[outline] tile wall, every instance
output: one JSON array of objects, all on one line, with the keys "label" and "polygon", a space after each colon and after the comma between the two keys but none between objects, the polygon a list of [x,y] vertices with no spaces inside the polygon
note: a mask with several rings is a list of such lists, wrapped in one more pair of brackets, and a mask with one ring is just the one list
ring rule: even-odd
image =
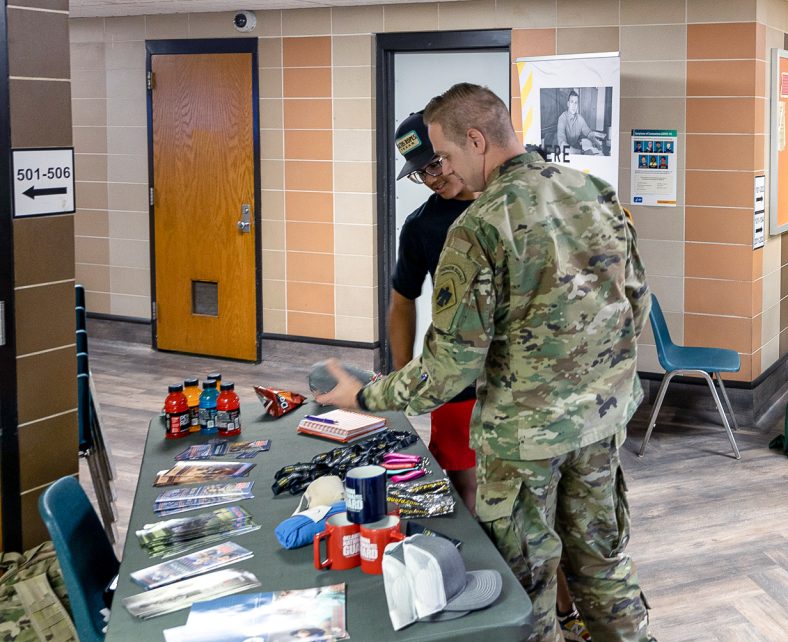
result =
[{"label": "tile wall", "polygon": [[[75,332],[74,321],[74,214],[16,218],[13,223],[15,331],[16,340],[19,471],[18,487],[21,512],[17,533],[4,533],[8,537],[18,538],[24,550],[48,538],[47,532],[38,515],[37,504],[39,496],[55,479],[78,472]],[[72,141],[67,0],[31,0],[20,6],[7,6],[11,137],[12,148],[71,147]]]},{"label": "tile wall", "polygon": [[[661,299],[674,339],[733,348],[742,354],[742,370],[735,378],[751,382],[788,350],[788,244],[771,238],[763,250],[752,251],[752,178],[767,168],[769,139],[767,129],[768,49],[783,45],[788,6],[780,0],[663,0],[659,3],[611,0],[474,0],[458,2],[258,12],[260,95],[264,332],[365,342],[377,340],[375,87],[374,33],[452,29],[512,28],[512,56],[621,51],[621,137],[620,198],[633,212],[652,288]],[[78,157],[77,278],[88,286],[91,311],[142,318],[150,317],[144,69],[144,39],[237,37],[227,13],[71,20],[74,134]],[[628,132],[634,127],[678,129],[680,166],[678,208],[646,208],[629,204]],[[650,330],[642,339],[641,370],[659,371]],[[512,108],[519,111],[519,97],[513,92]]]}]

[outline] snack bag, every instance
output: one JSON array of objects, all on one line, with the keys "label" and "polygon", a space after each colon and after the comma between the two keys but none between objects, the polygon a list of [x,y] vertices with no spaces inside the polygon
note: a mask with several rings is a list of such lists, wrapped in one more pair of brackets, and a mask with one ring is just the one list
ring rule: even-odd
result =
[{"label": "snack bag", "polygon": [[306,399],[303,395],[295,392],[277,390],[260,386],[254,386],[254,389],[263,406],[264,410],[271,416],[275,418],[281,417],[304,403]]}]

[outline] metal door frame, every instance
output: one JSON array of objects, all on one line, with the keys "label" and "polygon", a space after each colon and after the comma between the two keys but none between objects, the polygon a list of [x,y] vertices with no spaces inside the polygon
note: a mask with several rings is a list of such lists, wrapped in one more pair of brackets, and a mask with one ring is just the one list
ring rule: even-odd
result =
[{"label": "metal door frame", "polygon": [[396,260],[396,227],[394,139],[394,70],[395,54],[403,52],[430,52],[511,51],[511,29],[496,29],[489,30],[393,33],[378,34],[376,38],[376,144],[377,154],[378,296],[378,346],[375,357],[375,369],[386,373],[390,371],[392,362],[387,327],[387,313],[391,291],[391,279]]},{"label": "metal door frame", "polygon": [[[262,357],[262,259],[261,236],[261,188],[259,99],[258,38],[234,38],[230,39],[155,40],[146,40],[146,77],[150,79],[152,71],[152,56],[159,55],[245,53],[251,53],[252,77],[252,110],[254,182],[255,269],[255,305],[256,325],[255,329],[256,357],[255,362],[260,362]],[[149,197],[149,218],[151,298],[151,348],[158,350],[157,339],[155,241],[155,227],[153,199]],[[155,189],[154,180],[153,151],[152,92],[150,88],[146,92],[147,111],[149,188],[151,195]]]},{"label": "metal door frame", "polygon": [[7,12],[5,6],[0,13],[0,35],[4,44],[0,47],[0,151],[0,199],[4,206],[0,218],[0,301],[4,301],[4,311],[0,320],[4,325],[4,341],[0,348],[0,448],[0,501],[2,505],[2,539],[0,549],[8,551],[21,550],[22,534],[20,479],[16,348],[14,300],[15,268],[13,234],[13,197],[10,161],[11,153],[9,74],[7,23]]}]

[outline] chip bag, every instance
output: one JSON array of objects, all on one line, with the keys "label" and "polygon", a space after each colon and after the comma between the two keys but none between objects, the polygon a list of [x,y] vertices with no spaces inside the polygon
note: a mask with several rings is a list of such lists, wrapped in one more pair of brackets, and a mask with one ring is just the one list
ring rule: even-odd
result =
[{"label": "chip bag", "polygon": [[277,390],[260,386],[254,386],[255,391],[263,406],[265,412],[275,418],[281,417],[301,405],[306,401],[306,397],[296,392]]}]

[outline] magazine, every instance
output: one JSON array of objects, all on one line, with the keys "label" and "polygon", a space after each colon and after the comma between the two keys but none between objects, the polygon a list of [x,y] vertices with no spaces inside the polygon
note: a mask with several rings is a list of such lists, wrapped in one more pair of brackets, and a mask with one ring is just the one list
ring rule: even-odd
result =
[{"label": "magazine", "polygon": [[209,571],[252,557],[252,552],[232,542],[226,542],[209,548],[194,552],[184,556],[131,573],[132,580],[147,589],[152,589]]},{"label": "magazine", "polygon": [[194,602],[185,625],[164,631],[166,642],[213,642],[218,639],[224,642],[243,642],[250,639],[260,639],[269,642],[282,642],[290,640],[318,642],[330,642],[347,639],[345,608],[345,583],[313,588],[228,596],[208,601]]},{"label": "magazine", "polygon": [[255,463],[211,461],[179,461],[169,470],[158,473],[153,485],[157,487],[171,485],[215,481],[219,479],[234,478],[245,476],[255,467]]},{"label": "magazine", "polygon": [[146,619],[174,612],[188,607],[195,601],[208,600],[261,586],[255,575],[247,571],[232,569],[223,569],[188,579],[122,599],[123,606],[135,617]]}]

